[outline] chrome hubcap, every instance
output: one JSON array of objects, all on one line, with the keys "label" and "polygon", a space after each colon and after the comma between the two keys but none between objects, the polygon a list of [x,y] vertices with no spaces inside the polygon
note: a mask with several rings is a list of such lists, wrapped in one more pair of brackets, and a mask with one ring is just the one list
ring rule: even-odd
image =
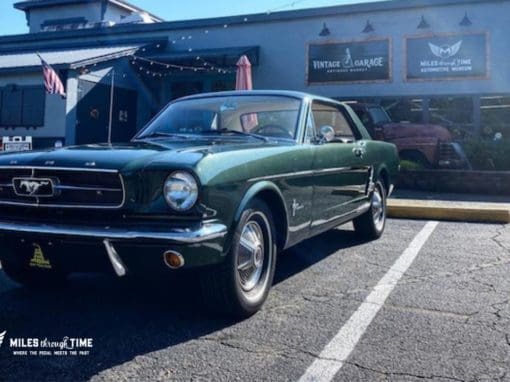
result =
[{"label": "chrome hubcap", "polygon": [[377,187],[373,193],[372,202],[372,206],[373,220],[375,225],[378,230],[381,230],[384,224],[385,218],[385,208],[383,198],[379,189]]},{"label": "chrome hubcap", "polygon": [[237,269],[242,289],[247,292],[253,290],[258,284],[261,278],[264,262],[265,255],[264,244],[264,237],[260,225],[255,221],[249,221],[244,227],[241,234],[237,263]]}]

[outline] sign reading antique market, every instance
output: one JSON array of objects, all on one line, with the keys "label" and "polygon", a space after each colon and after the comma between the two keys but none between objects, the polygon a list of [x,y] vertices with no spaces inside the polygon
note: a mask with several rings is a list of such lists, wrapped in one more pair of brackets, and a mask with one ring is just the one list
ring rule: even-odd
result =
[{"label": "sign reading antique market", "polygon": [[470,34],[466,35],[458,34],[457,35],[422,37],[412,37],[407,39],[407,71],[406,76],[407,80],[459,79],[466,78],[487,78],[487,43],[485,34]]},{"label": "sign reading antique market", "polygon": [[309,44],[308,61],[308,83],[349,82],[355,82],[390,81],[390,44],[388,39],[384,40],[363,41],[339,43],[313,44]]}]

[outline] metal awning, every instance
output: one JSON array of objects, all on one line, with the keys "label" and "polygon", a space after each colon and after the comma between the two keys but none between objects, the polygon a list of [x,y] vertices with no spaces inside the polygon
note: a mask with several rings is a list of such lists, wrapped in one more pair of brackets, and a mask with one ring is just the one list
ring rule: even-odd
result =
[{"label": "metal awning", "polygon": [[231,47],[216,49],[208,49],[188,51],[176,51],[164,52],[154,55],[148,55],[144,57],[158,61],[179,64],[191,64],[199,57],[207,61],[215,63],[217,65],[225,67],[234,67],[239,59],[243,55],[247,55],[252,66],[257,66],[259,61],[259,46],[252,46],[248,47]]},{"label": "metal awning", "polygon": [[38,52],[48,64],[57,69],[75,69],[80,67],[108,61],[123,57],[130,56],[153,45],[144,44],[135,44],[111,46],[92,47],[68,49],[64,50],[19,52],[7,53],[0,54],[0,71],[29,71],[33,69],[39,69],[42,63],[37,55]]}]

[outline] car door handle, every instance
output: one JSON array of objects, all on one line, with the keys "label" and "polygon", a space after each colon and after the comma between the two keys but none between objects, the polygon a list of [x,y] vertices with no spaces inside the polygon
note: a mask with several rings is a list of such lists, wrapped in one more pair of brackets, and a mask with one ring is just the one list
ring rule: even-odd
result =
[{"label": "car door handle", "polygon": [[360,148],[357,147],[352,150],[355,156],[358,157],[362,158],[365,153],[365,151],[361,148]]}]

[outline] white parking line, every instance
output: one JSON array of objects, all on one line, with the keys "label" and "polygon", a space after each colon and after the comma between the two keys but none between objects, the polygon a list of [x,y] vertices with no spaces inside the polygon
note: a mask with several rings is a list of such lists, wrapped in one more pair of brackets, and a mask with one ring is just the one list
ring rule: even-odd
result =
[{"label": "white parking line", "polygon": [[401,278],[411,265],[422,248],[439,223],[434,221],[427,223],[424,227],[415,237],[406,249],[373,289],[360,306],[323,350],[318,357],[300,378],[300,382],[317,381],[331,381],[344,364],[386,300]]}]

